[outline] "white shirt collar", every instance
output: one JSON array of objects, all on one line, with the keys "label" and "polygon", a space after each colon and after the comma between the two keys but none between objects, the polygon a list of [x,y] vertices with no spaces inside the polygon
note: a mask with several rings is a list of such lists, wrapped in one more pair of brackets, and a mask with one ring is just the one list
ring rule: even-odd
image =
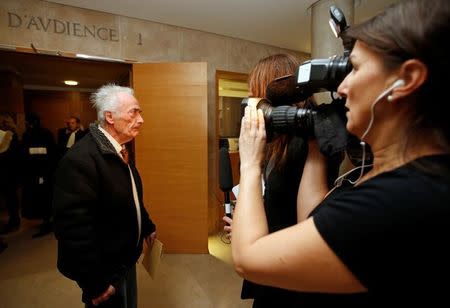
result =
[{"label": "white shirt collar", "polygon": [[122,150],[122,146],[104,129],[99,125],[98,127],[101,132],[106,136],[113,146],[118,154],[120,154],[121,150]]}]

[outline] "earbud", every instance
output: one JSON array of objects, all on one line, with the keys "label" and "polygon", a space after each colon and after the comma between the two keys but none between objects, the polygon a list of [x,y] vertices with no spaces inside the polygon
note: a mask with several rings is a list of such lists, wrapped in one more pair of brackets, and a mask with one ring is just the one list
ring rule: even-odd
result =
[{"label": "earbud", "polygon": [[386,96],[387,94],[387,101],[390,102],[394,101],[394,99],[392,95],[391,94],[394,89],[404,85],[405,83],[406,82],[402,79],[398,79],[388,88],[383,92],[381,96]]},{"label": "earbud", "polygon": [[405,81],[402,79],[397,79],[390,87],[386,89],[385,93],[389,93],[390,94],[394,89],[405,85]]},{"label": "earbud", "polygon": [[391,91],[396,88],[402,86],[406,85],[405,84],[405,81],[403,79],[399,79],[395,81],[390,88],[391,90]]}]

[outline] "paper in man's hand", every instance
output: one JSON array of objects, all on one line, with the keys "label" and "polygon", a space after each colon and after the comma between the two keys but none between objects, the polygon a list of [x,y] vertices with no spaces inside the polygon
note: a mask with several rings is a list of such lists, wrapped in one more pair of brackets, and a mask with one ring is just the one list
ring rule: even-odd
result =
[{"label": "paper in man's hand", "polygon": [[151,249],[147,249],[147,250],[142,261],[142,264],[148,273],[152,278],[153,279],[155,279],[156,273],[160,263],[162,255],[163,244],[157,239],[156,238]]}]

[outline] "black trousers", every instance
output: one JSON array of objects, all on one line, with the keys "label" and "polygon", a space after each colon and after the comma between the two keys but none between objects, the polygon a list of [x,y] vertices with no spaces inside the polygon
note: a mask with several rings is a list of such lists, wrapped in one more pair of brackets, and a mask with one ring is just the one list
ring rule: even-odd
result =
[{"label": "black trousers", "polygon": [[97,306],[90,304],[85,305],[86,308],[137,308],[137,290],[136,269],[135,264],[128,272],[125,278],[116,291],[114,295],[110,297],[108,301],[102,303]]},{"label": "black trousers", "polygon": [[22,216],[26,218],[37,219],[42,219],[49,222],[52,214],[52,188],[50,180],[50,175],[41,176],[37,175],[28,175],[24,177],[22,188],[22,201],[23,199],[22,208]]}]

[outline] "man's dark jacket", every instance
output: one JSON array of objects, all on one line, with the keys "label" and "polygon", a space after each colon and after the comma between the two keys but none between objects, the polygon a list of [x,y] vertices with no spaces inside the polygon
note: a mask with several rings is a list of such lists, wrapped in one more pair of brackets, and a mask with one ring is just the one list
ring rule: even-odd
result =
[{"label": "man's dark jacket", "polygon": [[[57,142],[58,146],[62,147],[66,147],[68,141],[72,132],[71,132],[64,128],[60,128],[62,129],[58,129],[57,138]],[[79,141],[83,137],[86,135],[86,132],[80,129],[77,129],[75,132],[75,143]]]},{"label": "man's dark jacket", "polygon": [[130,167],[133,173],[140,203],[141,217],[141,236],[138,242],[138,229],[136,208],[133,197],[130,173],[128,168],[107,138],[96,126],[91,125],[89,133],[77,143],[72,148],[59,163],[55,176],[53,202],[55,234],[58,241],[58,269],[65,276],[77,282],[83,291],[83,301],[87,302],[106,291],[109,285],[117,287],[128,271],[136,262],[142,252],[143,238],[155,231],[155,227],[143,205],[142,184],[134,162],[130,162]]},{"label": "man's dark jacket", "polygon": [[[68,151],[67,144],[71,134],[72,133],[65,128],[60,128],[62,129],[58,129],[57,138],[57,149],[58,153],[57,154],[59,159],[64,156],[64,154]],[[75,137],[74,144],[81,140],[87,133],[87,132],[80,129],[78,129],[75,133]]]}]

